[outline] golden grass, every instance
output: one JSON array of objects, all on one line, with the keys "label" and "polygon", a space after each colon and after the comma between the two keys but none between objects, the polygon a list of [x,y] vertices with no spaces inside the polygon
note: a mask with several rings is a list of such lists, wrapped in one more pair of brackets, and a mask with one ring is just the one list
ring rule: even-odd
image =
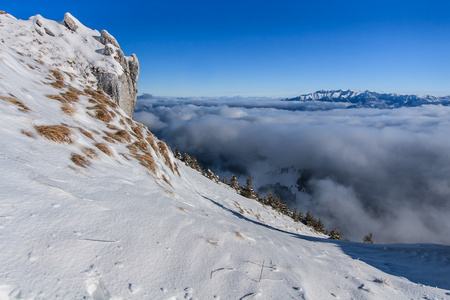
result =
[{"label": "golden grass", "polygon": [[21,133],[29,137],[34,137],[34,135],[30,132],[26,130],[21,130]]},{"label": "golden grass", "polygon": [[129,144],[131,145],[126,146],[129,150],[131,154],[136,155],[138,154],[138,148],[133,144]]},{"label": "golden grass", "polygon": [[152,137],[149,137],[145,139],[155,152],[156,153],[158,153],[158,148],[156,146]]},{"label": "golden grass", "polygon": [[106,141],[113,144],[115,143],[115,140],[111,138],[108,136],[103,136],[102,138]]},{"label": "golden grass", "polygon": [[67,103],[63,103],[61,106],[61,110],[65,113],[71,116],[72,115],[77,111],[75,109],[71,104]]},{"label": "golden grass", "polygon": [[141,155],[135,155],[135,158],[139,160],[141,165],[142,165],[152,172],[154,174],[156,174],[156,166],[153,157],[149,154],[145,154]]},{"label": "golden grass", "polygon": [[77,165],[83,167],[89,166],[90,164],[89,160],[87,159],[81,155],[74,153],[72,153],[72,155],[71,160]]},{"label": "golden grass", "polygon": [[149,152],[148,143],[144,141],[137,141],[133,143],[133,145],[143,152]]},{"label": "golden grass", "polygon": [[240,238],[243,239],[244,239],[244,237],[241,232],[235,232],[235,235]]},{"label": "golden grass", "polygon": [[115,130],[120,130],[120,128],[114,125],[110,124],[108,124],[107,127],[108,129]]},{"label": "golden grass", "polygon": [[64,82],[64,75],[59,71],[55,69],[51,70],[50,71],[50,72],[56,80],[55,82],[52,82],[49,84],[58,89],[61,89],[66,86]]},{"label": "golden grass", "polygon": [[51,126],[35,126],[35,128],[39,135],[40,135],[52,141],[71,144],[73,142],[70,136],[73,133],[71,129],[65,126],[61,125],[53,125]]},{"label": "golden grass", "polygon": [[219,241],[215,241],[209,238],[204,238],[206,242],[207,242],[215,246],[217,246],[218,242]]},{"label": "golden grass", "polygon": [[105,104],[98,104],[92,107],[87,107],[88,110],[95,110],[95,114],[87,113],[92,117],[98,119],[106,123],[109,123],[112,119],[110,112],[109,113]]},{"label": "golden grass", "polygon": [[127,123],[131,126],[133,125],[133,120],[132,119],[127,117],[126,119]]},{"label": "golden grass", "polygon": [[65,92],[61,94],[62,97],[69,102],[78,102],[79,100],[79,96],[83,94],[82,93],[74,88],[73,87],[69,87],[69,91]]},{"label": "golden grass", "polygon": [[96,141],[92,134],[89,132],[81,128],[78,128],[81,133],[90,139],[94,141]]},{"label": "golden grass", "polygon": [[112,156],[113,155],[109,148],[106,144],[100,143],[96,143],[95,146],[101,151],[109,156]]},{"label": "golden grass", "polygon": [[163,142],[162,141],[158,141],[158,145],[160,154],[164,157],[167,167],[168,165],[173,174],[174,173],[174,169],[169,156],[168,153],[168,149],[167,145]]},{"label": "golden grass", "polygon": [[107,136],[119,142],[124,143],[129,142],[131,141],[131,137],[129,133],[125,130],[118,130],[114,133],[113,133],[105,131],[104,132]]},{"label": "golden grass", "polygon": [[163,173],[162,176],[162,177],[165,182],[169,185],[171,186],[171,184],[167,178]]},{"label": "golden grass", "polygon": [[30,111],[30,108],[24,104],[24,103],[19,100],[15,98],[10,97],[6,97],[0,96],[0,100],[1,99],[17,106],[22,110],[26,111]]},{"label": "golden grass", "polygon": [[118,106],[116,103],[111,100],[109,96],[105,94],[102,90],[98,89],[99,90],[94,90],[91,88],[87,88],[83,91],[88,95],[89,95],[94,99],[101,103],[106,104],[114,108],[117,108]]},{"label": "golden grass", "polygon": [[83,147],[82,151],[84,155],[85,155],[89,158],[97,158],[98,156],[95,150],[95,149],[90,148],[86,147]]}]

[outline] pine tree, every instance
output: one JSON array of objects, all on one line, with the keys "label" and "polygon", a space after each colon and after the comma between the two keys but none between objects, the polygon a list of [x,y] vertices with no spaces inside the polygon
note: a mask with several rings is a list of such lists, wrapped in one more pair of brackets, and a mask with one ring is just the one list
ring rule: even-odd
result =
[{"label": "pine tree", "polygon": [[313,216],[310,211],[307,211],[307,213],[305,219],[305,225],[309,226],[307,227],[312,227],[314,228],[316,224],[316,220]]},{"label": "pine tree", "polygon": [[336,229],[333,229],[330,233],[330,238],[336,240],[342,240],[342,237],[340,231]]},{"label": "pine tree", "polygon": [[319,218],[315,225],[315,227],[314,227],[317,232],[324,233],[324,229],[325,231],[324,225],[320,218]]},{"label": "pine tree", "polygon": [[363,241],[363,243],[373,244],[373,238],[372,233],[369,233],[369,235],[364,236]]},{"label": "pine tree", "polygon": [[297,207],[296,207],[293,214],[293,220],[298,223],[299,221],[300,223],[300,213],[299,215],[298,211]]},{"label": "pine tree", "polygon": [[181,161],[182,157],[182,156],[180,152],[178,146],[175,150],[174,154],[175,158],[180,159]]},{"label": "pine tree", "polygon": [[249,174],[247,178],[246,185],[243,187],[241,187],[241,195],[247,198],[254,199],[256,199],[256,195],[253,189],[252,185],[252,181],[250,176]]},{"label": "pine tree", "polygon": [[222,182],[222,183],[227,184],[228,184],[227,181],[226,177],[224,176],[223,175]]},{"label": "pine tree", "polygon": [[232,175],[229,181],[229,186],[237,191],[239,191],[240,187],[237,177],[233,174]]},{"label": "pine tree", "polygon": [[275,202],[275,207],[276,211],[280,212],[281,214],[282,210],[282,204],[280,200],[280,198],[281,197],[277,196]]}]

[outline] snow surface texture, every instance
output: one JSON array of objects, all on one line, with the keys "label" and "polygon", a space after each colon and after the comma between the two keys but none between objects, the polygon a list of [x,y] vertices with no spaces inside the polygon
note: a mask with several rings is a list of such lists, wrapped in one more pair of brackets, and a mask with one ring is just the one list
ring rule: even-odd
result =
[{"label": "snow surface texture", "polygon": [[[54,56],[51,39],[34,37],[29,30],[36,20],[20,21],[4,13],[0,17],[0,174],[2,183],[0,193],[0,299],[321,299],[450,299],[450,247],[429,244],[403,245],[370,245],[330,240],[252,200],[241,197],[228,187],[213,182],[177,162],[168,149],[141,125],[131,120],[101,92],[96,91],[96,78],[83,72],[83,57],[89,56],[77,42],[72,46],[79,51],[71,67],[57,64],[68,59],[75,51],[65,51],[69,57]],[[55,66],[68,73],[56,73]]]}]

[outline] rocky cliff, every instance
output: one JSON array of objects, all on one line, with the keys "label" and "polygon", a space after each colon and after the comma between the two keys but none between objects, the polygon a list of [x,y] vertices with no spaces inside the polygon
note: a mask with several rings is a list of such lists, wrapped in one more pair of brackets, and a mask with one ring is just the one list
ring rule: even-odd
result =
[{"label": "rocky cliff", "polygon": [[[102,89],[130,116],[132,116],[137,96],[137,82],[139,74],[139,63],[135,53],[128,57],[125,56],[118,43],[114,37],[105,30],[102,30],[100,37],[100,43],[104,45],[104,48],[102,52],[103,55],[111,57],[120,64],[121,69],[121,73],[107,71],[99,69],[93,69],[93,73],[98,80],[98,86]],[[66,13],[64,17],[64,23],[71,31],[76,32],[79,26],[79,21],[74,18],[71,14]]]},{"label": "rocky cliff", "polygon": [[38,60],[43,65],[58,69],[65,76],[69,76],[74,83],[80,78],[92,83],[107,94],[131,117],[133,113],[137,94],[137,83],[139,72],[139,63],[137,57],[133,54],[129,57],[125,56],[116,40],[105,29],[101,32],[87,28],[69,13],[65,14],[63,22],[57,22],[45,19],[40,15],[33,16],[27,21],[18,20],[9,14],[4,13],[4,17],[0,24],[0,28],[10,33],[3,38],[0,43],[18,50],[25,57],[32,57]]}]

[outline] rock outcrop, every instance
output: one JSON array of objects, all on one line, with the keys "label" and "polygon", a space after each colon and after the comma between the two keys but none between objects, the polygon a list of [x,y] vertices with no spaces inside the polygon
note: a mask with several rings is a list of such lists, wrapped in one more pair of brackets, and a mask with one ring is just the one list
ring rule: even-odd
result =
[{"label": "rock outcrop", "polygon": [[137,82],[139,74],[139,63],[135,53],[128,57],[125,56],[118,43],[114,37],[105,30],[102,30],[100,38],[100,42],[105,46],[103,53],[104,55],[111,56],[121,65],[123,72],[122,74],[99,72],[95,74],[98,80],[99,87],[101,88],[131,117],[133,113],[137,97]]},{"label": "rock outcrop", "polygon": [[[137,97],[137,82],[139,74],[139,63],[137,57],[133,53],[130,57],[126,57],[120,48],[119,44],[115,38],[105,30],[102,30],[99,41],[104,45],[103,55],[110,56],[120,64],[122,72],[112,72],[106,71],[100,68],[93,68],[93,72],[97,79],[99,87],[105,92],[126,112],[128,116],[132,117]],[[64,17],[64,25],[73,32],[76,32],[78,28],[83,25],[78,20],[69,13],[66,13]],[[47,34],[51,35],[53,34],[45,29]]]}]

